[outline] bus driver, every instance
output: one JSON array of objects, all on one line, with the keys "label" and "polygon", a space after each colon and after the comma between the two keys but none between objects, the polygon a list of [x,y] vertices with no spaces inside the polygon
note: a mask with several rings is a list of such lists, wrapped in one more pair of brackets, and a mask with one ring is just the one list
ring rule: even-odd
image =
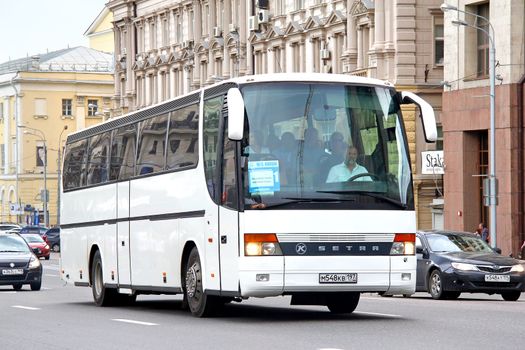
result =
[{"label": "bus driver", "polygon": [[[353,146],[349,146],[347,150],[346,157],[343,163],[338,164],[332,167],[329,172],[325,183],[342,182],[347,181],[356,175],[368,173],[368,171],[365,167],[358,164],[357,163],[358,152],[357,148]],[[363,176],[355,179],[355,181],[373,181],[369,176]]]}]

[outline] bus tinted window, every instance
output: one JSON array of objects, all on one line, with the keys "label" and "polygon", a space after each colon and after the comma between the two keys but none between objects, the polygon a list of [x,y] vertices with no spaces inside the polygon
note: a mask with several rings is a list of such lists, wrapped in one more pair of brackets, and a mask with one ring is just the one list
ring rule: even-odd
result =
[{"label": "bus tinted window", "polygon": [[110,131],[105,133],[93,136],[90,140],[88,151],[87,174],[87,185],[99,184],[108,181],[108,159],[110,143]]},{"label": "bus tinted window", "polygon": [[170,120],[167,155],[167,169],[173,169],[196,166],[198,159],[198,104],[195,104],[172,112]]},{"label": "bus tinted window", "polygon": [[218,138],[219,122],[223,105],[223,97],[222,96],[204,101],[204,134],[203,138],[204,158],[204,166],[207,186],[210,195],[212,199],[216,200],[217,185],[216,172],[217,153],[218,145]]},{"label": "bus tinted window", "polygon": [[160,171],[164,169],[165,149],[165,141],[168,118],[168,114],[164,114],[144,121],[139,124],[139,139],[137,157],[137,165],[136,170],[138,175],[146,174]]},{"label": "bus tinted window", "polygon": [[85,180],[84,171],[85,173],[87,140],[81,140],[71,144],[66,147],[66,153],[64,159],[63,186],[64,190],[73,189],[85,185]]},{"label": "bus tinted window", "polygon": [[128,125],[115,130],[113,132],[111,152],[110,180],[119,180],[128,179],[134,175],[135,171],[135,159],[136,137],[136,125]]}]

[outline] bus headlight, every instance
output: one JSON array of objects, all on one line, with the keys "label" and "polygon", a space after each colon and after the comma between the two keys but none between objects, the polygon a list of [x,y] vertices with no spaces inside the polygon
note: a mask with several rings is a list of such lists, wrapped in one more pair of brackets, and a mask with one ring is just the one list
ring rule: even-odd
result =
[{"label": "bus headlight", "polygon": [[415,234],[395,234],[394,241],[389,255],[415,255]]},{"label": "bus headlight", "polygon": [[278,242],[277,238],[275,234],[244,234],[244,246],[245,256],[271,256],[282,255],[282,251]]}]

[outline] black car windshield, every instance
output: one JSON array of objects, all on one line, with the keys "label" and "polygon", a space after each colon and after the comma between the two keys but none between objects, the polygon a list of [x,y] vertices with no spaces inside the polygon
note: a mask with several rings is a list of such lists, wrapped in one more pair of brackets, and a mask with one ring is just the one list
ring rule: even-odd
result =
[{"label": "black car windshield", "polygon": [[441,234],[430,234],[426,236],[430,249],[434,252],[461,252],[459,251],[468,252],[493,252],[492,248],[485,242],[481,239],[475,236],[456,234],[449,234],[445,235]]},{"label": "black car windshield", "polygon": [[283,209],[294,208],[373,209],[404,210],[413,206],[410,166],[398,100],[393,89],[375,86],[354,85],[339,83],[322,83],[279,82],[247,85],[242,88],[246,111],[245,130],[241,148],[242,157],[242,176],[246,209],[258,209],[276,207]]},{"label": "black car windshield", "polygon": [[23,236],[25,240],[29,243],[44,243],[44,241],[40,235],[36,234],[26,234]]},{"label": "black car windshield", "polygon": [[5,252],[25,252],[23,253],[29,252],[29,248],[24,240],[20,237],[16,235],[0,235],[0,253]]}]

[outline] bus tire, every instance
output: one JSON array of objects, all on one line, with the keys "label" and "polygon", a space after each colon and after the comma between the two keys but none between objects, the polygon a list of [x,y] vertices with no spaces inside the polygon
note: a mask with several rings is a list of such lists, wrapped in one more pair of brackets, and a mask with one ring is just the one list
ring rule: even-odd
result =
[{"label": "bus tire", "polygon": [[202,269],[199,254],[197,248],[194,246],[189,255],[184,272],[183,280],[184,300],[193,316],[198,317],[207,317],[215,314],[219,305],[219,301],[217,297],[205,294],[203,290],[202,275]]},{"label": "bus tire", "polygon": [[360,292],[349,292],[347,293],[338,293],[333,296],[330,296],[329,300],[326,305],[330,311],[330,312],[335,314],[352,313],[356,308],[359,302],[360,298]]},{"label": "bus tire", "polygon": [[98,249],[94,255],[92,264],[91,268],[92,284],[92,292],[95,304],[102,307],[115,305],[117,301],[117,290],[105,287],[103,279],[103,269],[100,251]]}]

